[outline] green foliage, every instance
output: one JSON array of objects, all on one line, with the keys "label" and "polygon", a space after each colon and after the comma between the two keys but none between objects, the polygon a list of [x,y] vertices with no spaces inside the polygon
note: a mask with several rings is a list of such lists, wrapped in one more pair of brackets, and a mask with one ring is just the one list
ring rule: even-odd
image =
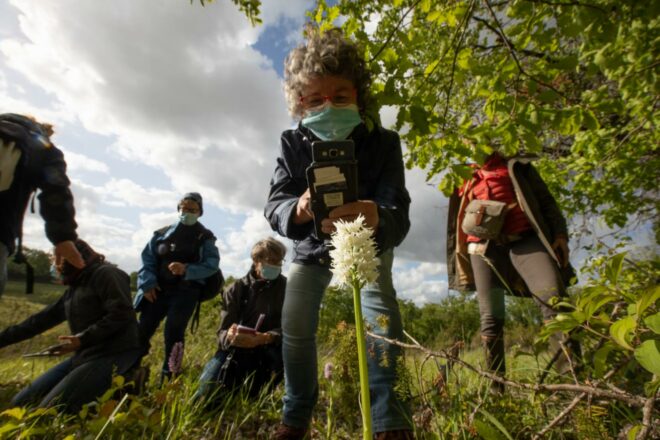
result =
[{"label": "green foliage", "polygon": [[[27,260],[33,266],[35,279],[42,281],[50,281],[51,254],[40,250],[24,247],[23,250]],[[16,264],[11,257],[8,261],[7,270],[11,279],[24,280],[26,271],[26,266],[23,264]]]},{"label": "green foliage", "polygon": [[444,172],[439,188],[448,194],[466,178],[464,164],[471,160],[481,161],[495,148],[506,154],[527,153],[541,156],[538,168],[568,214],[600,214],[609,226],[624,226],[631,215],[657,223],[658,198],[659,138],[655,127],[660,115],[658,69],[660,4],[656,2],[621,2],[617,0],[594,0],[587,2],[569,2],[530,0],[480,1],[468,0],[341,0],[333,6],[319,0],[313,18],[327,28],[341,15],[344,31],[364,46],[365,55],[375,75],[374,107],[368,111],[375,116],[382,105],[395,106],[398,113],[395,126],[408,148],[407,165],[427,169],[430,177]]},{"label": "green foliage", "polygon": [[[263,23],[259,16],[260,12],[261,0],[231,0],[239,9],[240,11],[244,13],[253,26]],[[199,0],[200,4],[204,7],[207,3],[211,3],[215,0]],[[190,0],[191,5],[194,0]]]},{"label": "green foliage", "polygon": [[319,325],[317,333],[317,339],[322,343],[327,343],[335,331],[338,324],[342,322],[353,325],[355,321],[353,310],[353,302],[352,293],[345,289],[335,286],[330,286],[326,291],[322,302],[319,314]]},{"label": "green foliage", "polygon": [[[251,400],[243,393],[227,396],[216,409],[208,410],[192,400],[202,368],[215,351],[220,302],[216,299],[203,304],[199,328],[195,336],[187,332],[183,374],[159,388],[158,373],[163,354],[162,328],[153,336],[151,353],[144,360],[151,368],[151,380],[144,395],[123,397],[121,390],[127,383],[118,377],[111,390],[77,414],[68,416],[51,410],[13,409],[7,408],[10,397],[56,363],[60,359],[22,359],[21,354],[48,345],[59,335],[66,331],[66,325],[26,342],[2,349],[0,353],[0,438],[97,438],[160,438],[181,439],[214,438],[224,439],[245,438],[268,439],[281,416],[282,387]],[[505,395],[495,397],[488,393],[489,382],[457,364],[452,367],[412,351],[396,367],[401,378],[396,389],[412,398],[417,439],[476,438],[478,434],[495,438],[530,438],[565,408],[574,395],[534,395],[512,388]],[[319,438],[352,439],[360,436],[360,415],[358,403],[358,370],[355,349],[355,329],[351,324],[333,322],[330,329],[324,330],[328,336],[321,348],[320,367],[327,359],[335,365],[332,379],[319,378],[319,402],[314,411],[312,430]],[[634,409],[598,399],[578,403],[565,424],[554,429],[547,438],[603,439],[614,438],[624,425],[639,418]],[[0,302],[0,328],[18,322],[42,308],[44,303],[53,299],[49,285],[38,284],[34,296],[19,294],[20,283],[12,282]],[[644,310],[630,343],[636,350],[657,333],[650,330],[657,319],[657,306],[639,297],[639,310]],[[527,381],[538,376],[539,370],[528,355],[512,357],[507,357],[510,379]],[[629,278],[630,269],[624,261],[616,284],[622,289],[642,287],[638,277]],[[648,376],[634,360],[630,368],[623,371],[617,386],[626,386],[626,381],[640,374]],[[483,360],[478,349],[462,352],[460,358],[476,366]],[[406,301],[404,317],[420,316],[422,309]],[[609,353],[607,365],[619,354],[629,352],[621,346]],[[440,332],[446,339],[457,340],[463,339],[463,329],[457,334]],[[348,294],[328,291],[327,300],[335,295],[339,305]],[[451,300],[458,304],[475,304],[474,299],[458,297]],[[509,304],[513,316],[525,316],[515,303]],[[331,316],[341,315],[330,307],[323,312]],[[433,325],[429,331],[440,333]],[[520,301],[520,307],[532,301]],[[609,311],[611,304],[601,306]]]},{"label": "green foliage", "polygon": [[660,307],[660,288],[657,284],[660,274],[660,262],[656,260],[637,262],[626,260],[626,254],[620,253],[607,258],[600,258],[595,263],[597,269],[588,285],[580,289],[570,302],[562,304],[571,310],[560,314],[543,329],[545,338],[556,331],[571,333],[582,341],[586,366],[592,369],[591,374],[594,379],[602,379],[611,369],[618,373],[611,379],[624,389],[632,391],[645,389],[650,396],[658,390],[658,377],[660,373],[660,337],[657,330]]},{"label": "green foliage", "polygon": [[458,341],[470,342],[479,329],[479,314],[477,302],[468,295],[457,294],[445,296],[439,303],[429,303],[417,308],[412,301],[406,300],[399,301],[404,329],[420,343],[425,346],[429,346],[446,348]]}]

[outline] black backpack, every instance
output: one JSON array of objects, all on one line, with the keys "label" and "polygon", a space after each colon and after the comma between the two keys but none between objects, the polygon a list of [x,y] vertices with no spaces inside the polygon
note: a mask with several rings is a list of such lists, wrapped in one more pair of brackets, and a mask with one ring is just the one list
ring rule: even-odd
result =
[{"label": "black backpack", "polygon": [[[218,270],[208,277],[203,280],[204,284],[201,286],[199,298],[191,323],[191,333],[194,333],[198,327],[199,323],[199,317],[201,309],[201,303],[216,298],[221,293],[224,286],[225,279],[220,268],[218,266]],[[211,231],[205,228],[203,228],[202,232],[198,234],[197,240],[198,242],[198,249],[202,247],[204,240],[214,237]]]},{"label": "black backpack", "polygon": [[[14,147],[20,151],[20,156],[15,164],[14,169],[9,171],[13,174],[2,192],[7,191],[14,187],[17,174],[22,177],[15,185],[26,185],[24,176],[34,175],[41,167],[42,150],[52,147],[49,137],[38,123],[22,115],[8,113],[0,115],[0,137],[4,143],[14,142]],[[19,230],[17,247],[14,258],[16,264],[26,264],[26,293],[33,293],[34,271],[24,255],[22,247],[22,225]],[[0,154],[7,154],[8,150],[3,147]],[[31,211],[34,212],[34,199],[33,197]],[[5,157],[0,157],[0,160],[9,160]]]},{"label": "black backpack", "polygon": [[[224,285],[224,278],[221,270],[218,266],[217,272],[202,280],[203,284],[200,291],[199,301],[204,302],[212,299],[218,296],[221,292]],[[215,238],[212,232],[202,226],[198,222],[198,225],[201,230],[197,236],[197,249],[200,249],[203,245],[204,241],[211,238]]]}]

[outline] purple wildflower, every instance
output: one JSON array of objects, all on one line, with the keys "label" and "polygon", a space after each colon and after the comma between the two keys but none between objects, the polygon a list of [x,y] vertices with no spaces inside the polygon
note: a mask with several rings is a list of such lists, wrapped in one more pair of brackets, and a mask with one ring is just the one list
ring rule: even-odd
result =
[{"label": "purple wildflower", "polygon": [[331,362],[327,362],[324,367],[324,375],[325,379],[330,380],[332,379],[333,369],[333,365]]},{"label": "purple wildflower", "polygon": [[171,373],[175,375],[180,373],[182,370],[182,365],[184,349],[184,345],[183,342],[176,342],[173,346],[168,361],[168,366]]}]

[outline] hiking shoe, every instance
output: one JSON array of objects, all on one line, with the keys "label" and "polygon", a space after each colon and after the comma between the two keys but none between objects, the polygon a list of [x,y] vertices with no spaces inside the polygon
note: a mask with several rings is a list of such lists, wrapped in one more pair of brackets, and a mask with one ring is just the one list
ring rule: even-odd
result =
[{"label": "hiking shoe", "polygon": [[307,438],[307,428],[298,428],[287,425],[283,423],[280,423],[272,438],[275,440],[302,440]]}]

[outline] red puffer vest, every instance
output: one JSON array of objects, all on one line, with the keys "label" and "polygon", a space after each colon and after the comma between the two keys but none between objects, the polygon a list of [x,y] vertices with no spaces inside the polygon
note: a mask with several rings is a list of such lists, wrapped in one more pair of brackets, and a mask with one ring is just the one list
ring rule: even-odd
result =
[{"label": "red puffer vest", "polygon": [[[505,160],[495,152],[486,162],[483,167],[475,171],[471,191],[468,199],[491,200],[503,202],[509,205],[515,203],[514,207],[507,212],[502,232],[505,235],[510,235],[519,234],[532,228],[530,223],[518,204],[513,186]],[[467,236],[467,242],[478,242],[482,239],[472,236]]]}]

